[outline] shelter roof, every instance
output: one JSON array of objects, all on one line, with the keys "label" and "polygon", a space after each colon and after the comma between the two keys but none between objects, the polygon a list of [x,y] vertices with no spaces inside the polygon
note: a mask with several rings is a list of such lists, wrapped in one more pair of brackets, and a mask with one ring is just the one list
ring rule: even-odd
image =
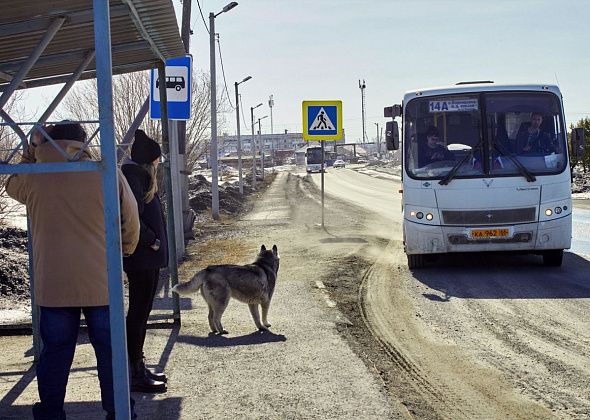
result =
[{"label": "shelter roof", "polygon": [[[94,49],[93,0],[30,0],[26,1],[0,0],[0,90],[9,83],[57,19],[65,16],[65,21],[25,78],[21,87],[37,87],[64,82]],[[110,0],[110,15],[113,74],[118,74],[149,69],[155,67],[158,61],[185,55],[185,51],[181,40],[174,10],[171,0]],[[95,63],[93,59],[79,79],[95,78]]]}]

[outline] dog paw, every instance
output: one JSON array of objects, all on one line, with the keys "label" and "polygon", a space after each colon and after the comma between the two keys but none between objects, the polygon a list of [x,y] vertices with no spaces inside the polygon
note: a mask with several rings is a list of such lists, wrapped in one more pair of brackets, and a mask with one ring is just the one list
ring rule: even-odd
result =
[{"label": "dog paw", "polygon": [[264,326],[268,328],[272,327],[271,326],[271,324],[269,323],[265,323]]},{"label": "dog paw", "polygon": [[219,334],[222,335],[226,335],[230,333],[228,331],[224,329],[225,330],[220,331]]},{"label": "dog paw", "polygon": [[261,326],[257,329],[259,329],[259,331],[268,331],[268,330],[267,326]]}]

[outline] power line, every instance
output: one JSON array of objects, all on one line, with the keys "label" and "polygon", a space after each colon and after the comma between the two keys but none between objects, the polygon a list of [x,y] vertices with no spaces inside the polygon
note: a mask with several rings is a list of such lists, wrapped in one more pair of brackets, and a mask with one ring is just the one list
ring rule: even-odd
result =
[{"label": "power line", "polygon": [[241,98],[241,96],[243,95],[239,94],[240,108],[241,109],[242,119],[244,126],[245,129],[249,129],[248,128],[244,115],[244,109]]},{"label": "power line", "polygon": [[[216,34],[217,36],[218,49],[219,53],[221,66],[224,82],[226,95],[228,99],[231,108],[235,109],[235,108],[232,103],[227,86],[227,84],[224,69],[222,57],[220,43],[219,34]],[[223,92],[222,95],[223,97]]]},{"label": "power line", "polygon": [[[199,0],[197,0],[197,3],[202,20],[205,27],[207,31],[207,33],[210,33],[209,29],[207,25],[203,14]],[[190,0],[183,0],[186,1],[192,1]]]}]

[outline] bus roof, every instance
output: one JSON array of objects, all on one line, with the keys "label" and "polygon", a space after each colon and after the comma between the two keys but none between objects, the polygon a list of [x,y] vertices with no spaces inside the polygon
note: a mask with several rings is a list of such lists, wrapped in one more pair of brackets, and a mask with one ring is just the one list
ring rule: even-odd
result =
[{"label": "bus roof", "polygon": [[423,96],[431,96],[462,93],[491,92],[500,91],[527,91],[552,92],[561,98],[561,93],[559,89],[556,85],[540,84],[496,84],[488,82],[481,83],[465,84],[411,90],[406,92],[404,96],[404,103],[406,103],[413,98]]}]

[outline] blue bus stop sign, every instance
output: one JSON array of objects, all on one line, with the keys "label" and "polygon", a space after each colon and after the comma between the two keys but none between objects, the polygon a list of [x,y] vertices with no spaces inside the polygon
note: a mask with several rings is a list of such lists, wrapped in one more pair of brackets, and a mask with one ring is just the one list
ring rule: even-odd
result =
[{"label": "blue bus stop sign", "polygon": [[[168,104],[168,117],[172,120],[187,120],[191,118],[191,81],[192,57],[190,56],[175,58],[166,60],[166,89]],[[150,119],[161,119],[160,106],[160,98],[158,74],[157,69],[151,69],[150,92]]]}]

